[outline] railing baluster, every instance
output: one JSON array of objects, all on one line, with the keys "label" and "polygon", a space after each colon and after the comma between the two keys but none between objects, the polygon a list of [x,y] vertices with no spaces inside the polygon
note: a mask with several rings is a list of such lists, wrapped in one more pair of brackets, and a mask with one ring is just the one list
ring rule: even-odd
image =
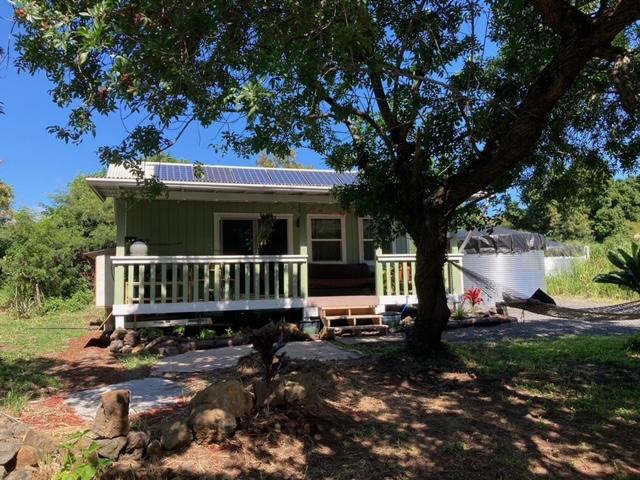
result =
[{"label": "railing baluster", "polygon": [[145,303],[145,266],[143,265],[139,265],[139,283],[138,281],[139,289],[138,295],[139,299],[139,303]]},{"label": "railing baluster", "polygon": [[210,298],[209,286],[211,270],[210,269],[210,264],[207,263],[203,265],[203,273],[204,279],[203,277],[204,282],[203,287],[203,301],[208,302]]},{"label": "railing baluster", "polygon": [[416,294],[415,282],[415,278],[416,262],[412,260],[411,265],[411,294],[414,295]]},{"label": "railing baluster", "polygon": [[182,302],[189,302],[189,265],[185,263],[183,266],[182,289]]},{"label": "railing baluster", "polygon": [[409,295],[408,282],[408,274],[409,276],[408,266],[407,262],[403,262],[402,265],[403,288],[402,296],[403,295]]},{"label": "railing baluster", "polygon": [[280,285],[279,278],[279,262],[275,261],[277,262],[274,262],[274,296],[275,300],[280,298],[280,293],[279,289]]},{"label": "railing baluster", "polygon": [[155,303],[156,299],[156,265],[151,263],[150,268],[150,286],[149,291],[150,303]]},{"label": "railing baluster", "polygon": [[386,284],[386,290],[385,295],[391,295],[391,264],[387,262],[385,266]]},{"label": "railing baluster", "polygon": [[178,270],[178,264],[174,263],[172,265],[172,303],[177,303],[178,283],[177,284]]},{"label": "railing baluster", "polygon": [[289,271],[289,263],[284,263],[283,266],[283,297],[285,298],[289,298],[289,284],[290,280]]},{"label": "railing baluster", "polygon": [[261,295],[260,288],[260,279],[261,265],[259,262],[255,262],[257,263],[254,263],[254,290],[255,299],[260,299]]},{"label": "railing baluster", "polygon": [[166,289],[167,275],[167,266],[164,262],[162,265],[161,263],[161,282],[160,286],[161,298],[161,303],[166,303],[167,287]]},{"label": "railing baluster", "polygon": [[234,300],[238,301],[240,298],[240,263],[235,263],[234,268]]},{"label": "railing baluster", "polygon": [[245,290],[243,299],[247,300],[251,300],[251,264],[249,263],[245,263],[244,266],[244,284]]},{"label": "railing baluster", "polygon": [[298,271],[299,273],[299,267],[297,263],[292,263],[291,268],[292,266],[292,286],[293,292],[292,297],[297,298],[298,296],[298,286],[299,276]]},{"label": "railing baluster", "polygon": [[264,286],[265,284],[264,293],[264,298],[269,300],[270,296],[270,262],[265,262],[264,265]]},{"label": "railing baluster", "polygon": [[230,264],[224,264],[224,295],[223,300],[227,302],[230,298]]},{"label": "railing baluster", "polygon": [[220,264],[216,263],[215,265],[214,263],[214,300],[216,301],[220,301],[220,270],[221,272]]},{"label": "railing baluster", "polygon": [[394,263],[393,261],[394,269],[394,295],[400,295],[400,288],[399,267],[399,262],[395,261]]},{"label": "railing baluster", "polygon": [[200,265],[196,263],[196,264],[193,265],[193,302],[198,302],[199,300],[199,275]]},{"label": "railing baluster", "polygon": [[135,265],[129,265],[127,273],[127,303],[132,304],[134,303],[134,283]]}]

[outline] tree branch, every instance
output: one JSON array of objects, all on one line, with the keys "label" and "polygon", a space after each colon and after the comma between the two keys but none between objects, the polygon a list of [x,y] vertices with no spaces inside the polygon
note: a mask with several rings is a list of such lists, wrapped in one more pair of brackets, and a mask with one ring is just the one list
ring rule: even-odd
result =
[{"label": "tree branch", "polygon": [[536,10],[541,14],[544,24],[557,34],[564,38],[571,38],[576,36],[579,32],[589,28],[592,22],[589,16],[583,13],[578,9],[564,0],[531,0]]},{"label": "tree branch", "polygon": [[[616,9],[605,14],[593,24],[592,28],[571,42],[564,42],[550,62],[542,71],[531,85],[526,96],[517,109],[515,117],[506,130],[488,139],[482,153],[456,174],[447,180],[444,198],[433,199],[444,204],[449,214],[472,195],[486,188],[498,179],[502,174],[528,157],[535,147],[546,125],[548,116],[573,84],[584,68],[596,55],[599,50],[609,48],[611,43],[620,32],[640,19],[640,2],[636,0],[621,0]],[[549,0],[532,0],[548,6]]]}]

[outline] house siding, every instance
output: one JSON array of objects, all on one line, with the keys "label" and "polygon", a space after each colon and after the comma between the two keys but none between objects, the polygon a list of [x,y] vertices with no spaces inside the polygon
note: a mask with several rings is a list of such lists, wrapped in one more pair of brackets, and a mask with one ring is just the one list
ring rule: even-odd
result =
[{"label": "house siding", "polygon": [[347,263],[359,263],[359,237],[357,216],[342,212],[337,204],[279,203],[238,203],[206,201],[150,200],[119,200],[116,213],[122,223],[126,225],[126,233],[119,238],[123,241],[125,236],[141,238],[149,242],[149,255],[213,255],[221,252],[214,252],[214,213],[252,213],[293,214],[293,223],[292,228],[294,253],[299,253],[300,227],[306,222],[298,222],[301,216],[311,214],[327,214],[336,213],[345,214],[345,226]]}]

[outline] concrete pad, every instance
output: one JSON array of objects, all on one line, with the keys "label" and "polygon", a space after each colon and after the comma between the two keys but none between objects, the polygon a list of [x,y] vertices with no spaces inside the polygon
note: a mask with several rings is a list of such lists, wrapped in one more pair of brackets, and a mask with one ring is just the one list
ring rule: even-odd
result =
[{"label": "concrete pad", "polygon": [[157,363],[151,370],[151,375],[161,375],[165,373],[182,373],[209,372],[221,369],[230,368],[235,366],[240,358],[248,354],[252,351],[251,345],[243,345],[239,346],[225,347],[207,350],[199,350],[177,355],[166,357]]},{"label": "concrete pad", "polygon": [[[196,373],[209,372],[221,369],[234,367],[242,356],[249,354],[252,350],[251,345],[241,345],[243,346],[225,347],[215,349],[189,352],[175,356],[167,357],[155,365],[150,375],[161,375],[167,373]],[[311,342],[290,342],[281,351],[285,352],[292,359],[309,360],[313,359],[323,361],[346,360],[360,358],[360,353],[343,350],[327,342],[315,341]]]},{"label": "concrete pad", "polygon": [[151,377],[80,391],[74,392],[64,401],[75,410],[78,416],[87,420],[93,419],[100,404],[102,394],[108,391],[124,389],[131,391],[131,396],[130,410],[131,414],[137,414],[161,408],[172,407],[191,394],[184,384],[160,378]]}]

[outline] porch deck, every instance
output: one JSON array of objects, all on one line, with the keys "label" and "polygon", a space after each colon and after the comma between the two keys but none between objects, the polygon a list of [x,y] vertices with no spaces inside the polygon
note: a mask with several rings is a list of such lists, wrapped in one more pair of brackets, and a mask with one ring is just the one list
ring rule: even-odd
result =
[{"label": "porch deck", "polygon": [[[386,305],[417,303],[415,288],[415,255],[389,255],[377,254],[375,266],[375,295],[334,295],[325,297],[309,295],[308,259],[306,255],[252,256],[223,255],[213,256],[115,256],[111,258],[114,274],[114,297],[113,314],[116,319],[116,326],[123,326],[127,316],[258,310],[276,310],[303,309],[305,317],[318,316],[318,307],[373,306],[381,310]],[[454,272],[448,263],[444,271],[448,294],[459,294],[462,290],[461,277]],[[462,254],[449,254],[448,260],[462,265]]]}]

